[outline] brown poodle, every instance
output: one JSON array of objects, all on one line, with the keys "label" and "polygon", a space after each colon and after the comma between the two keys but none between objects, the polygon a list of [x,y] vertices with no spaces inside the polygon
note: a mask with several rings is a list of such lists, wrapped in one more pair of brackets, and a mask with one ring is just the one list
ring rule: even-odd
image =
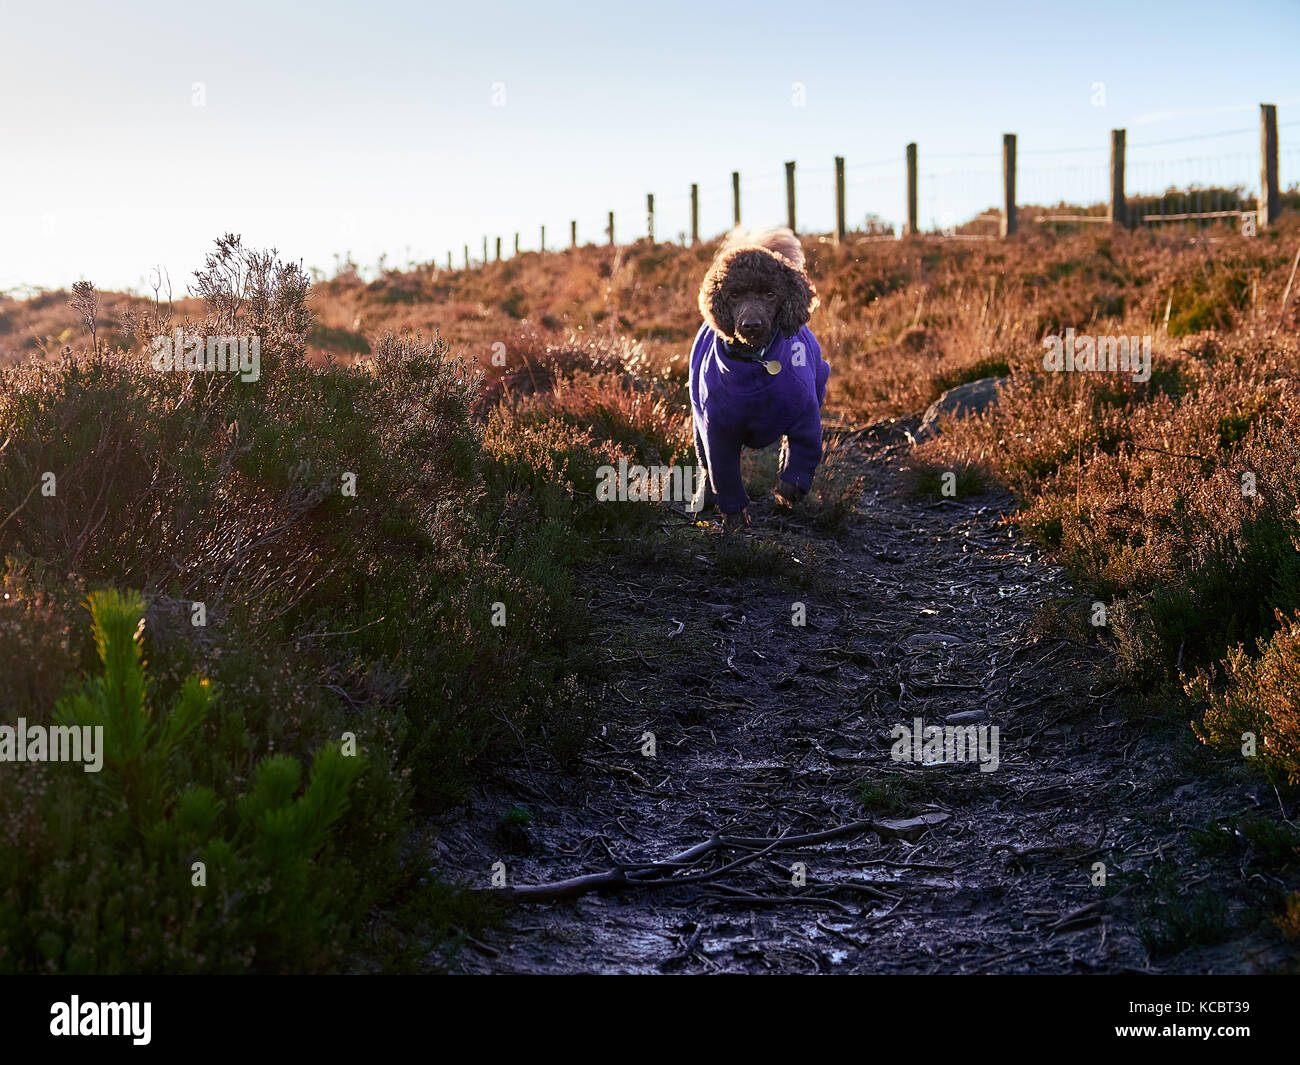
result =
[{"label": "brown poodle", "polygon": [[809,320],[819,301],[806,273],[804,255],[797,238],[786,228],[764,232],[734,231],[722,245],[699,289],[698,304],[705,323],[728,343],[753,348],[762,345],[777,325],[785,336],[794,336]]},{"label": "brown poodle", "polygon": [[698,303],[704,319],[691,353],[690,389],[697,453],[708,474],[693,509],[704,510],[717,502],[729,525],[747,523],[748,500],[740,470],[741,447],[763,448],[784,437],[776,500],[786,506],[804,498],[822,453],[820,412],[830,371],[807,324],[818,300],[807,275],[802,248],[790,229],[777,230],[733,233],[720,249],[701,286]]}]

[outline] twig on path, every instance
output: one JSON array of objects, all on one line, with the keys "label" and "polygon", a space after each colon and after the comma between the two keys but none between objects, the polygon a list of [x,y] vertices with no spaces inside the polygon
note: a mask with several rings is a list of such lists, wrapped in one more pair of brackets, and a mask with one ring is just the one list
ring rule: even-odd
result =
[{"label": "twig on path", "polygon": [[721,884],[713,885],[710,892],[703,893],[697,897],[725,902],[743,901],[751,905],[784,905],[789,904],[818,906],[835,910],[849,917],[856,917],[852,908],[836,900],[820,896],[804,894],[776,895],[762,895]]},{"label": "twig on path", "polygon": [[1080,907],[1064,915],[1051,924],[1046,926],[1046,930],[1050,932],[1062,930],[1068,926],[1083,923],[1089,923],[1100,918],[1110,900],[1102,899]]},{"label": "twig on path", "polygon": [[728,655],[726,662],[727,670],[742,680],[748,681],[750,677],[733,664],[735,651]]},{"label": "twig on path", "polygon": [[470,946],[478,952],[487,957],[495,959],[501,956],[500,951],[482,942],[457,926],[451,926],[451,931],[460,937]]},{"label": "twig on path", "polygon": [[611,763],[603,763],[591,758],[583,758],[583,763],[589,766],[607,772],[618,772],[630,776],[648,790],[653,790],[653,785],[641,775],[631,768]]},{"label": "twig on path", "polygon": [[702,924],[697,924],[694,931],[681,949],[660,962],[660,970],[668,970],[676,967],[687,961],[694,952],[703,934],[704,928]]},{"label": "twig on path", "polygon": [[[671,887],[708,881],[758,859],[779,848],[822,842],[871,831],[889,831],[889,824],[871,820],[861,820],[821,831],[792,836],[764,837],[745,837],[717,835],[659,862],[650,862],[583,875],[551,883],[479,890],[510,901],[555,901],[575,898],[597,890],[632,887]],[[709,854],[724,848],[748,849],[749,853],[706,873],[683,876],[671,875],[676,871],[691,866]]]},{"label": "twig on path", "polygon": [[829,934],[856,948],[861,948],[862,944],[842,931],[827,924],[820,918],[815,922],[817,927]]},{"label": "twig on path", "polygon": [[907,862],[899,862],[882,859],[868,859],[858,862],[863,865],[879,865],[890,868],[910,870],[934,871],[953,872],[955,866],[934,864]]},{"label": "twig on path", "polygon": [[904,897],[884,890],[869,884],[864,884],[823,880],[813,880],[809,882],[810,888],[821,888],[826,890],[814,897],[825,897],[829,894],[838,891],[858,892],[882,902],[901,902]]}]

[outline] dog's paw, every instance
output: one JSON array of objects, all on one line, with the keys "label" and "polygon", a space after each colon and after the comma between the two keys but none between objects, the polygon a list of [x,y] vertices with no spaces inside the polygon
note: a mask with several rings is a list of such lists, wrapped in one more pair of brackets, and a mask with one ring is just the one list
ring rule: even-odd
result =
[{"label": "dog's paw", "polygon": [[750,518],[747,508],[740,511],[724,515],[724,532],[731,532],[750,525]]},{"label": "dog's paw", "polygon": [[783,480],[778,480],[777,485],[773,492],[775,501],[780,505],[787,508],[792,507],[807,497],[808,491]]}]

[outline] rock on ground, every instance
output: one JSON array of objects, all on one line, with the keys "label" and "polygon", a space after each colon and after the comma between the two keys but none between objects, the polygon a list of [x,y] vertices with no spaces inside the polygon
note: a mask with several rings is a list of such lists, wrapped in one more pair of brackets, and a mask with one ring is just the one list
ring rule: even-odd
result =
[{"label": "rock on ground", "polygon": [[913,435],[914,442],[919,443],[934,437],[940,430],[940,419],[945,416],[958,418],[982,412],[998,402],[1000,388],[1006,385],[1009,379],[1003,376],[978,379],[948,390],[927,409],[919,427]]}]

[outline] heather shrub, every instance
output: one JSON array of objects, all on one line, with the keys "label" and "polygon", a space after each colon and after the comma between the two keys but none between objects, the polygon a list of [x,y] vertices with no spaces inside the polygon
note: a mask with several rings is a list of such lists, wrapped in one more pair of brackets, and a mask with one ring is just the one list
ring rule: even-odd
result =
[{"label": "heather shrub", "polygon": [[[982,357],[1004,359],[1013,379],[996,406],[980,416],[953,421],[913,461],[931,491],[935,473],[982,461],[1022,497],[1021,525],[1068,567],[1085,590],[1110,606],[1108,627],[1120,675],[1133,689],[1183,698],[1185,674],[1205,677],[1202,697],[1227,684],[1202,730],[1229,743],[1250,722],[1275,737],[1271,775],[1296,756],[1296,736],[1259,705],[1263,669],[1279,694],[1291,683],[1275,647],[1253,672],[1244,672],[1254,658],[1240,647],[1264,646],[1277,629],[1277,610],[1290,617],[1300,604],[1300,453],[1294,444],[1300,416],[1291,384],[1300,362],[1294,336],[1271,330],[1259,307],[1277,304],[1290,271],[1283,240],[1237,238],[1185,249],[1178,238],[1128,234],[1092,240],[1095,255],[1070,251],[1091,238],[1063,238],[1031,269],[1013,246],[1000,253],[1012,270],[985,289],[1015,295],[1015,320],[997,332],[1009,344]],[[944,322],[969,319],[974,278],[956,279],[958,304],[941,264],[920,294],[912,290],[910,317],[893,317],[890,371],[869,364],[851,386],[856,394],[888,375],[928,373],[934,388],[995,365],[978,359],[949,368]],[[1070,326],[1084,334],[1153,336],[1152,373],[1145,383],[1117,373],[1044,373],[1039,338]],[[977,334],[997,312],[986,297],[969,329]],[[914,387],[889,384],[888,395],[915,395]]]},{"label": "heather shrub", "polygon": [[[228,373],[158,372],[144,351],[67,352],[53,364],[22,364],[0,371],[0,530],[4,588],[0,629],[18,637],[0,648],[17,711],[44,722],[75,676],[93,663],[75,605],[94,589],[136,587],[145,624],[134,647],[151,662],[143,702],[104,703],[83,687],[59,712],[106,722],[125,744],[121,781],[124,825],[155,840],[122,860],[123,877],[40,881],[32,870],[55,854],[78,854],[68,832],[88,832],[97,815],[88,783],[48,792],[39,768],[0,789],[9,838],[28,855],[0,898],[0,947],[9,967],[94,970],[331,969],[346,965],[371,908],[418,915],[417,925],[393,918],[411,944],[425,942],[423,930],[475,926],[482,910],[435,885],[422,885],[401,856],[412,848],[411,800],[436,807],[464,796],[479,756],[545,740],[556,757],[572,757],[593,717],[588,692],[576,679],[589,669],[585,615],[574,595],[573,571],[591,545],[558,468],[529,464],[531,417],[518,434],[488,431],[479,403],[482,376],[437,338],[387,333],[352,367],[318,365],[306,356],[309,287],[299,269],[224,237],[197,277],[204,311],[183,321],[184,332],[261,336],[261,375],[253,382]],[[159,863],[203,852],[225,931],[205,927],[184,862],[174,884]],[[62,907],[77,917],[36,943],[18,928],[29,882],[44,892],[47,926]],[[174,328],[172,306],[157,300],[137,311],[133,335],[143,343]],[[591,465],[600,457],[569,419],[554,447]],[[360,756],[341,763],[335,755],[345,732],[353,734]],[[96,870],[115,853],[106,841],[86,859]]]},{"label": "heather shrub", "polygon": [[[593,718],[592,658],[577,572],[607,551],[638,550],[665,515],[654,505],[595,502],[600,466],[695,463],[685,385],[689,340],[699,326],[695,293],[717,243],[592,245],[453,272],[430,265],[363,283],[353,265],[312,288],[299,268],[223,237],[195,280],[198,301],[147,301],[84,290],[0,305],[0,354],[55,353],[0,373],[0,575],[11,598],[0,602],[0,666],[17,709],[47,721],[70,681],[97,664],[79,603],[103,587],[142,589],[151,708],[181,706],[191,676],[205,677],[218,700],[176,747],[158,786],[166,821],[186,809],[184,823],[217,825],[234,848],[246,848],[277,805],[253,815],[243,796],[305,796],[315,755],[353,731],[366,759],[316,860],[338,862],[331,925],[316,902],[301,902],[312,956],[266,940],[252,957],[166,945],[192,965],[342,967],[366,907],[418,916],[421,928],[476,927],[473,905],[436,884],[411,897],[421,872],[399,858],[413,831],[409,802],[441,808],[467,794],[482,756],[512,757],[521,746],[570,758]],[[1290,618],[1300,606],[1296,374],[1296,303],[1278,316],[1297,232],[1287,220],[1257,237],[1191,241],[1175,232],[1025,233],[1013,241],[803,241],[822,302],[811,323],[832,366],[825,424],[915,416],[945,387],[992,374],[1011,378],[994,409],[944,424],[942,435],[911,457],[917,491],[942,500],[944,472],[958,472],[958,499],[997,480],[1019,494],[1021,526],[1072,571],[1082,600],[1108,603],[1107,638],[1129,687],[1193,700],[1204,736],[1230,746],[1235,729],[1270,737],[1269,773],[1285,782],[1298,744],[1283,707],[1292,687]],[[139,348],[179,323],[189,331],[261,335],[262,377],[154,373]],[[1070,327],[1085,333],[1153,336],[1152,377],[1043,372],[1043,337]],[[80,791],[47,798],[39,769],[0,789],[5,841],[52,855],[61,818],[76,823]],[[805,513],[829,530],[844,524],[865,484],[851,449],[831,438]],[[722,573],[781,575],[779,551],[744,537],[718,549]],[[80,918],[86,931],[155,890],[140,858],[134,888],[113,886]],[[193,603],[206,604],[207,627],[191,625]],[[748,457],[770,483],[770,455]],[[24,959],[58,957],[24,941]],[[189,886],[158,910],[179,913]],[[87,352],[62,351],[84,334]]]},{"label": "heather shrub", "polygon": [[1277,631],[1258,645],[1258,657],[1251,658],[1240,644],[1233,649],[1222,663],[1222,677],[1216,676],[1216,670],[1197,669],[1195,677],[1187,682],[1186,691],[1205,712],[1201,721],[1193,726],[1203,743],[1242,755],[1247,734],[1255,738],[1253,756],[1270,779],[1293,786],[1300,784],[1300,666],[1300,615],[1286,616],[1280,610],[1276,614]]}]

